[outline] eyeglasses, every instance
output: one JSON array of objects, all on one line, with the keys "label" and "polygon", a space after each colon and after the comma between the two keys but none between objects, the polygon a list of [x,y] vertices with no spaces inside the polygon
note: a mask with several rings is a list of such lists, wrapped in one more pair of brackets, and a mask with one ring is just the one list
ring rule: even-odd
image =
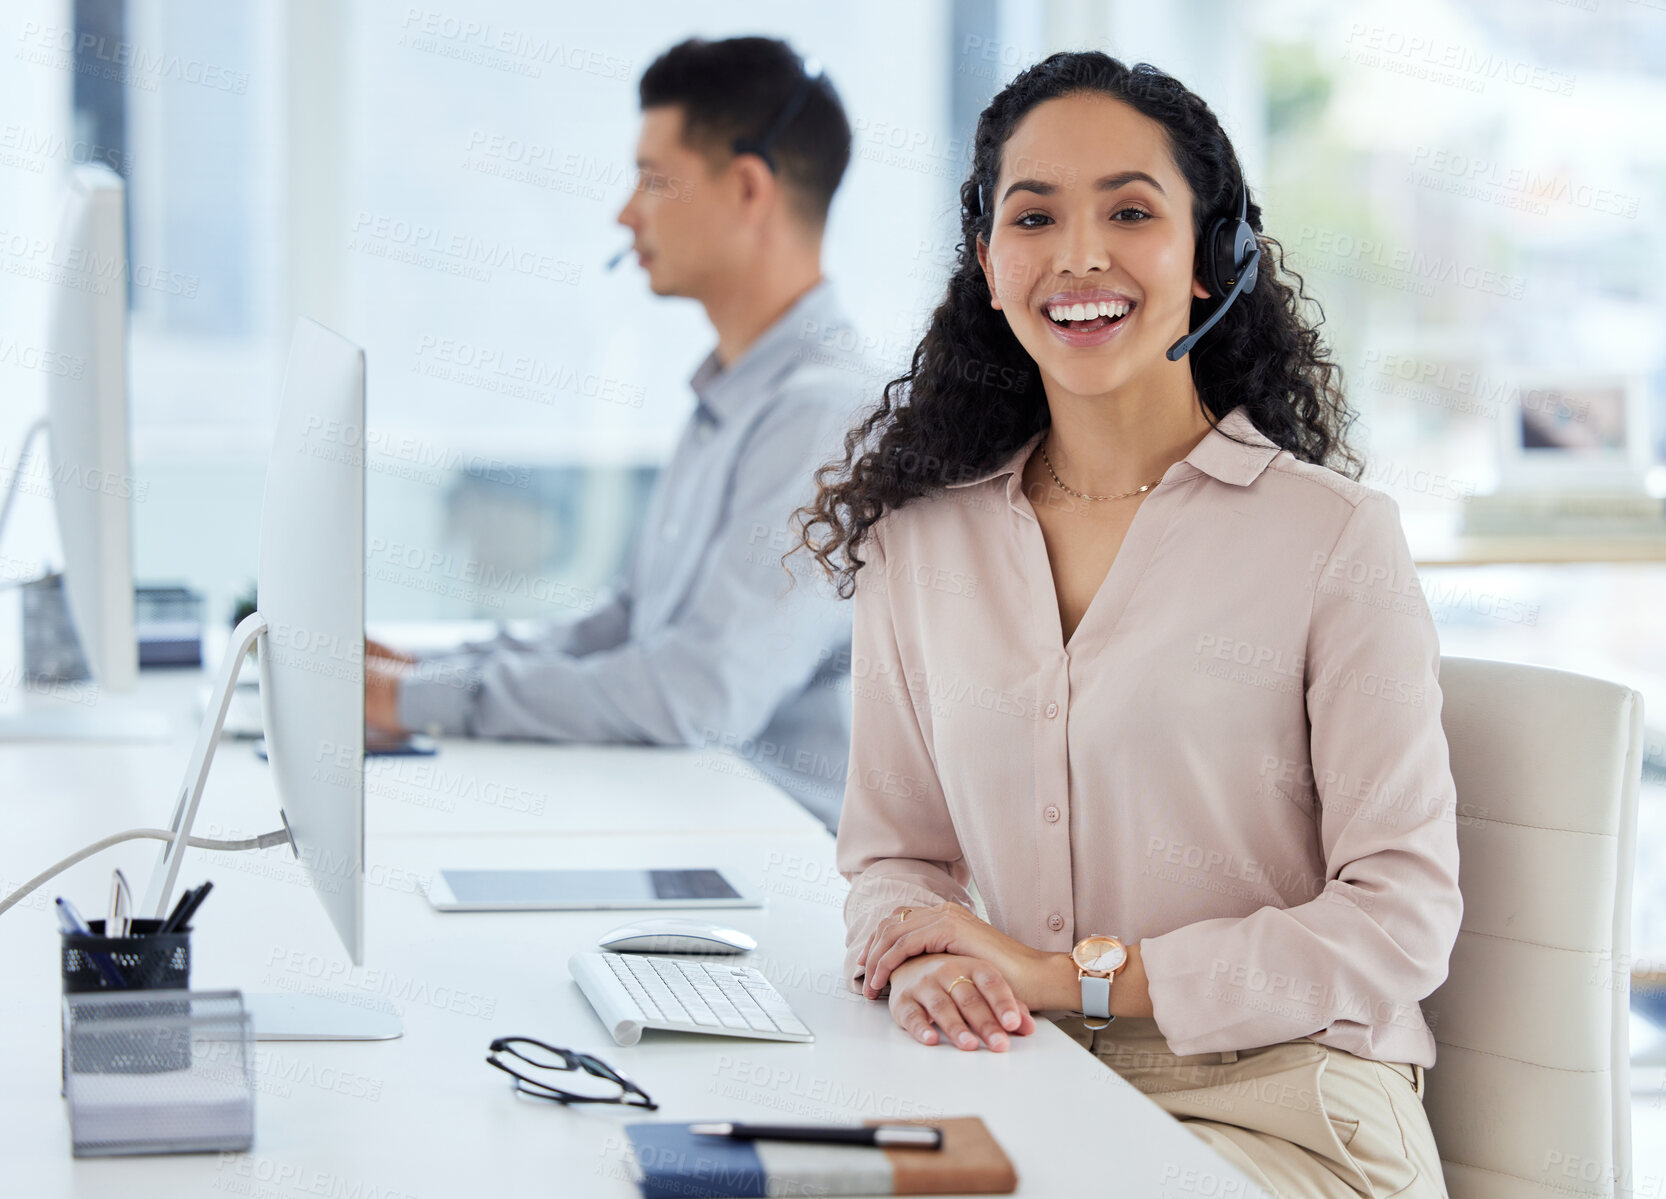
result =
[{"label": "eyeglasses", "polygon": [[[528,1037],[505,1037],[492,1040],[486,1062],[515,1078],[515,1090],[520,1093],[565,1104],[580,1103],[621,1104],[657,1110],[658,1106],[640,1087],[594,1056],[553,1046]],[[520,1072],[516,1065],[523,1065],[541,1071],[579,1071],[602,1081],[607,1086],[591,1088],[592,1093],[581,1093],[567,1090],[539,1077]],[[514,1065],[499,1060],[499,1054],[507,1054],[518,1060]]]}]

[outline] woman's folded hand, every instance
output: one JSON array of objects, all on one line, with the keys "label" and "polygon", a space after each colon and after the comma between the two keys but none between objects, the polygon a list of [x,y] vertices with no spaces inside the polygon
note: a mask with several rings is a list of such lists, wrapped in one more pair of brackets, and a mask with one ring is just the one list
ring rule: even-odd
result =
[{"label": "woman's folded hand", "polygon": [[865,967],[864,995],[877,999],[890,979],[892,973],[910,959],[923,954],[952,954],[981,959],[999,971],[1019,1002],[1029,1008],[1044,1006],[1036,1002],[1039,977],[1048,958],[1054,956],[1021,944],[982,920],[960,904],[946,902],[930,908],[898,908],[880,926],[857,961]]},{"label": "woman's folded hand", "polygon": [[999,1053],[1009,1047],[1009,1035],[1030,1035],[1036,1026],[1029,1009],[1016,999],[1009,984],[996,967],[987,961],[962,955],[930,954],[911,958],[891,973],[890,1010],[896,1023],[925,1045],[937,1044],[939,1027],[949,1043],[965,1050],[978,1050],[980,1043]]}]

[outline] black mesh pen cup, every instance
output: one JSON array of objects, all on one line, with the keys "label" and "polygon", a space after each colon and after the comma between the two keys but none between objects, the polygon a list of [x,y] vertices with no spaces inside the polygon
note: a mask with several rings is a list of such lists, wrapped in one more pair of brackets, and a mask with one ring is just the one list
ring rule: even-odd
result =
[{"label": "black mesh pen cup", "polygon": [[[92,935],[61,933],[61,970],[64,995],[189,990],[189,931],[158,934],[162,921],[153,919],[132,919],[130,936],[116,938],[103,936],[104,920],[88,921]],[[144,1074],[186,1069],[191,1063],[189,1040],[182,1042],[175,1031],[158,1025],[141,1026],[128,1019],[127,1005],[118,1004],[92,1010],[75,1026],[75,1046],[65,1045],[66,1057],[71,1049],[79,1072]],[[147,1016],[188,1013],[190,1004],[184,999],[145,1006]],[[98,1027],[100,1019],[113,1021],[105,1030]]]},{"label": "black mesh pen cup", "polygon": [[92,936],[62,932],[62,989],[65,994],[104,990],[189,989],[190,930],[164,934],[156,932],[163,922],[155,919],[135,919],[130,922],[132,936],[117,938],[103,936],[104,920],[88,921]]}]

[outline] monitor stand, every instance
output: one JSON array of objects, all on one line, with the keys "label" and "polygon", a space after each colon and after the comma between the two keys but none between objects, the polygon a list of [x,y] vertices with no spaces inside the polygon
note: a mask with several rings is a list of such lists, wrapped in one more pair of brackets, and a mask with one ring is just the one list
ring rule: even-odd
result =
[{"label": "monitor stand", "polygon": [[[207,706],[169,829],[173,837],[161,849],[139,912],[157,919],[165,919],[183,856],[239,674],[249,650],[259,645],[264,653],[268,621],[258,610],[243,619],[233,631]],[[395,1013],[363,1010],[325,997],[276,993],[244,993],[244,1003],[251,1012],[255,1040],[300,1041],[383,1040],[402,1036],[402,1023]],[[300,858],[291,835],[290,848]]]}]

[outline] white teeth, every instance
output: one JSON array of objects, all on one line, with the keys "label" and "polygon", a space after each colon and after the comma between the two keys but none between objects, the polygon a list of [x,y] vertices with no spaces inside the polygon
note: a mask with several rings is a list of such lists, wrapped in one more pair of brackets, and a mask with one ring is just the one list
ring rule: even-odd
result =
[{"label": "white teeth", "polygon": [[1099,301],[1093,304],[1052,305],[1046,309],[1050,318],[1056,321],[1082,321],[1098,316],[1102,316],[1114,318],[1126,315],[1131,308],[1130,303],[1123,301]]}]

